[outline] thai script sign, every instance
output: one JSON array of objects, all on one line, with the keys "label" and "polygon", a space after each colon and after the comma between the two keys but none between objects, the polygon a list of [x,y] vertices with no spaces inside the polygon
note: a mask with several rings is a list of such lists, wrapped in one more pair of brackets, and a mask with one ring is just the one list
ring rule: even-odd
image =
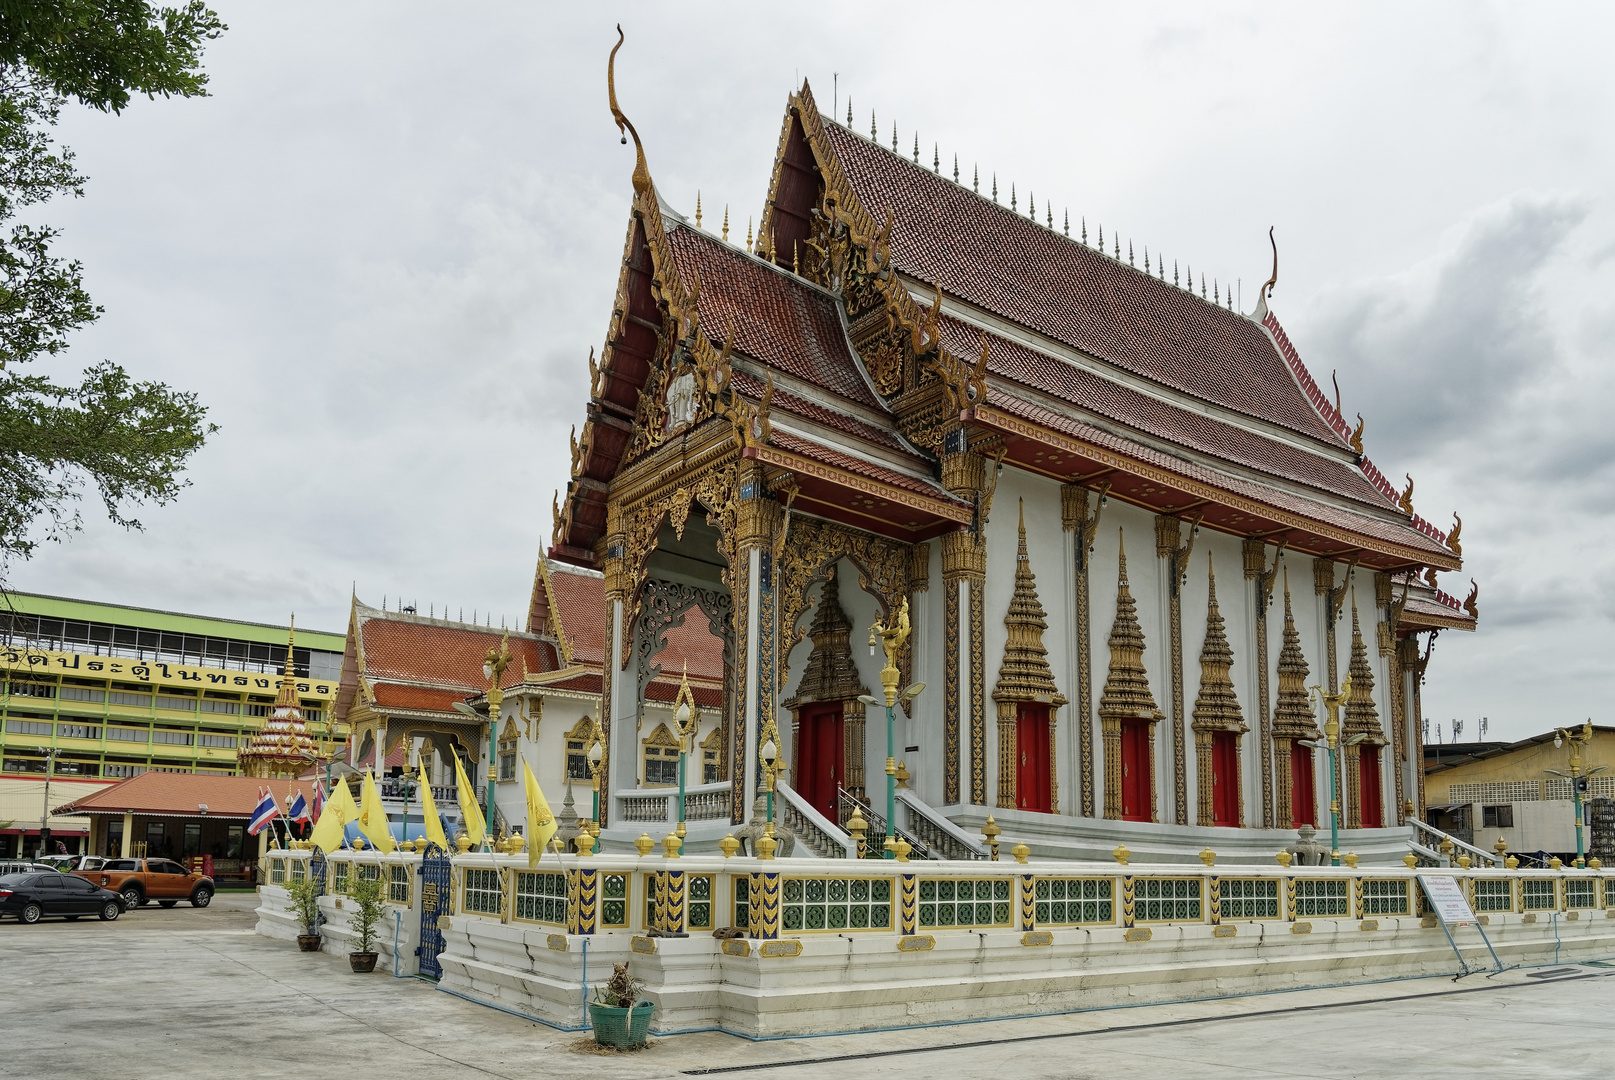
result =
[{"label": "thai script sign", "polygon": [[[0,648],[0,667],[42,675],[74,674],[83,677],[96,677],[161,685],[181,686],[272,695],[279,689],[282,676],[276,673],[251,673],[154,661],[138,661],[125,658],[18,648]],[[301,696],[325,699],[335,698],[335,681],[297,678],[297,689]]]}]

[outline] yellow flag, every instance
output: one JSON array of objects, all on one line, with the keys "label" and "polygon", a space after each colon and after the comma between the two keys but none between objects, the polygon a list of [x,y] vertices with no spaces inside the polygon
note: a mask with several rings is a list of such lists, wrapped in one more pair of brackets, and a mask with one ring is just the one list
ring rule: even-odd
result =
[{"label": "yellow flag", "polygon": [[345,825],[358,819],[359,812],[346,782],[338,778],[333,784],[332,790],[321,811],[321,816],[310,835],[310,841],[328,854],[339,850],[345,841]]},{"label": "yellow flag", "polygon": [[390,853],[396,848],[396,841],[390,831],[390,825],[372,774],[368,769],[362,783],[358,822],[360,830],[376,849],[384,854]]},{"label": "yellow flag", "polygon": [[437,812],[426,770],[423,763],[420,767],[419,783],[424,821],[424,831],[426,839],[447,853],[450,849],[443,831],[441,820]]},{"label": "yellow flag", "polygon": [[527,808],[526,838],[530,869],[536,867],[541,854],[558,830],[558,825],[531,769],[523,758],[523,763]]},{"label": "yellow flag", "polygon": [[465,831],[474,849],[481,844],[484,836],[485,826],[483,815],[477,803],[475,789],[465,772],[459,756],[455,754],[458,800],[462,815]]}]

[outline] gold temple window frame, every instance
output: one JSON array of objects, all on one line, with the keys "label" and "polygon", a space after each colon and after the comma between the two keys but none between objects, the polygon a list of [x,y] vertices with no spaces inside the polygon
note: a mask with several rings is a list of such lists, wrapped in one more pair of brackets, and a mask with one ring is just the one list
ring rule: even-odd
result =
[{"label": "gold temple window frame", "polygon": [[[667,724],[663,722],[658,724],[651,734],[641,741],[641,786],[647,788],[677,786],[677,771],[679,756],[679,741],[672,733]],[[661,766],[671,765],[671,780],[652,780],[650,766],[654,762]],[[666,769],[658,769],[659,774]]]}]

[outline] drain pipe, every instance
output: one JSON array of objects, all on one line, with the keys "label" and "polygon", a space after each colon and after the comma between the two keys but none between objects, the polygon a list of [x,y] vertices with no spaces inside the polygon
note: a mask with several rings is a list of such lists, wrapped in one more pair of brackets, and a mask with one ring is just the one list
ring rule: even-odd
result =
[{"label": "drain pipe", "polygon": [[580,990],[584,1029],[591,1027],[588,1014],[587,1001],[588,990],[587,983],[587,963],[589,940],[589,936],[584,936],[582,946],[582,980]]}]

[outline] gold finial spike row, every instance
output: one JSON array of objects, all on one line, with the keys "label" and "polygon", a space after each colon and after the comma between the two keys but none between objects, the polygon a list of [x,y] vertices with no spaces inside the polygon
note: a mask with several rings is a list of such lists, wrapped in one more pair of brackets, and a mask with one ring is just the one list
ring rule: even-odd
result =
[{"label": "gold finial spike row", "polygon": [[891,144],[891,148],[894,153],[898,153],[898,130],[894,119],[893,124]]},{"label": "gold finial spike row", "polygon": [[875,112],[872,108],[871,113],[871,118],[870,139],[873,141],[878,140],[878,133],[876,123],[876,117]]},{"label": "gold finial spike row", "polygon": [[918,164],[919,143],[917,130],[915,133],[912,157],[913,163]]},{"label": "gold finial spike row", "polygon": [[1070,236],[1069,222],[1069,209],[1067,208],[1064,212],[1064,225],[1063,229],[1064,235],[1068,237]]},{"label": "gold finial spike row", "polygon": [[729,209],[726,203],[725,207],[722,228],[722,240],[728,243],[729,221]]},{"label": "gold finial spike row", "polygon": [[939,175],[940,173],[939,144],[934,143],[933,154],[933,173]]},{"label": "gold finial spike row", "polygon": [[960,175],[958,157],[957,152],[954,157],[953,178],[954,182],[958,185]]},{"label": "gold finial spike row", "polygon": [[1012,182],[1011,193],[1011,207],[1013,213],[1017,208],[1016,185]]},{"label": "gold finial spike row", "polygon": [[698,189],[695,213],[695,224],[698,229],[702,228],[702,203],[700,190]]},{"label": "gold finial spike row", "polygon": [[979,194],[979,164],[973,166],[973,181],[972,186],[975,193]]},{"label": "gold finial spike row", "polygon": [[850,96],[849,97],[847,116],[847,124],[849,130],[854,122],[853,115],[853,108]]},{"label": "gold finial spike row", "polygon": [[751,251],[753,244],[752,218],[748,217],[748,222],[746,238],[746,247],[748,251]]}]

